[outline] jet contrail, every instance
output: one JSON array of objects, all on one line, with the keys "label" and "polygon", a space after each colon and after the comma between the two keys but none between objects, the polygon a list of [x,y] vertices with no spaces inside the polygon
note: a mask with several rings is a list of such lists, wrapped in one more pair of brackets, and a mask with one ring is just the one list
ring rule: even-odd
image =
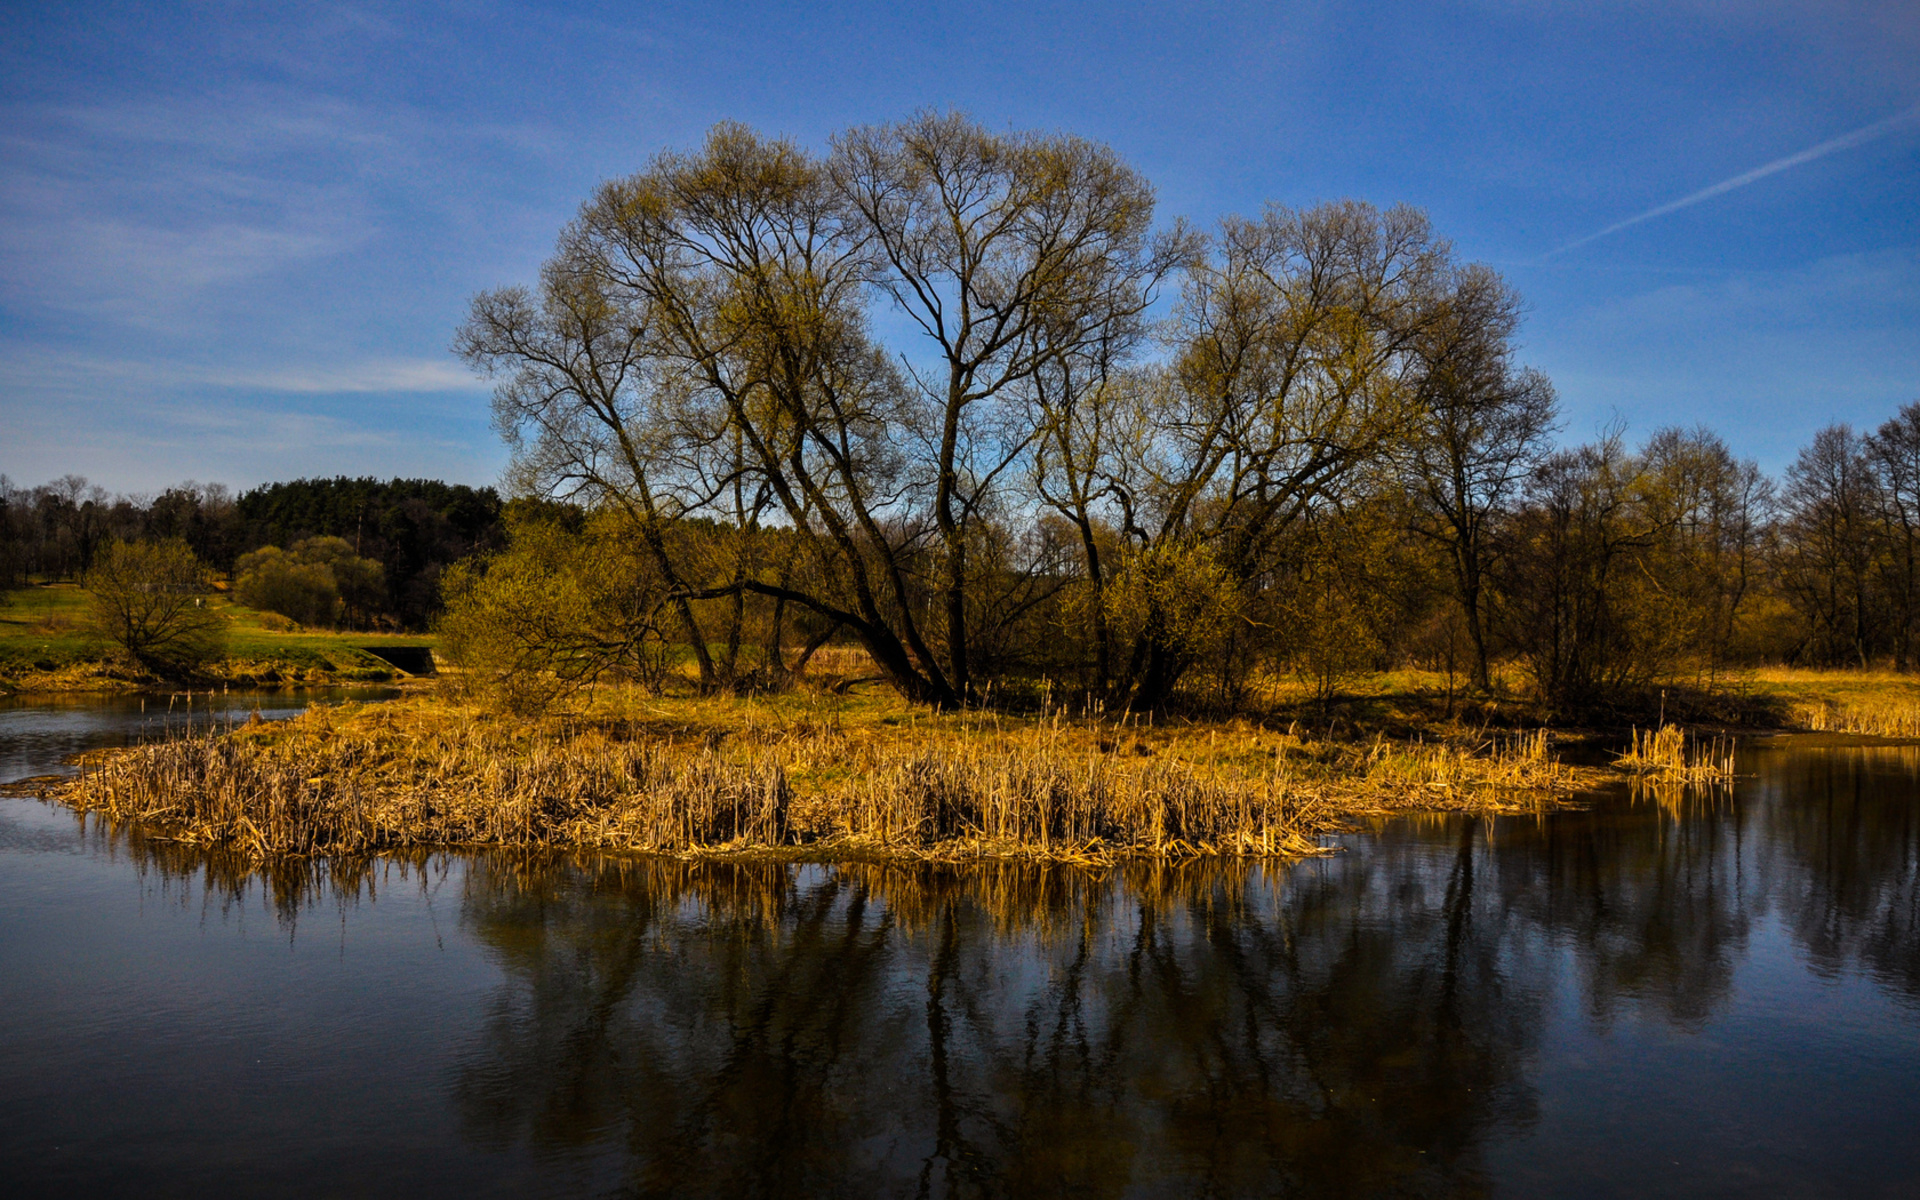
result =
[{"label": "jet contrail", "polygon": [[1802,151],[1779,159],[1676,200],[1649,210],[1549,251],[1543,258],[1552,257],[1635,225],[1679,210],[1747,185],[1782,171],[1873,140],[1920,117],[1920,104],[1909,109],[1849,133],[1841,135]]}]

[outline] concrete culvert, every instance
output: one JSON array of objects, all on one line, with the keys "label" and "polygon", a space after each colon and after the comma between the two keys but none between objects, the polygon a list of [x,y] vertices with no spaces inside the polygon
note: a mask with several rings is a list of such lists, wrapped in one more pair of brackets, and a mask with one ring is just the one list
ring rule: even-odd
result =
[{"label": "concrete culvert", "polygon": [[436,673],[432,648],[424,646],[366,646],[359,649],[408,674],[417,675],[431,675]]}]

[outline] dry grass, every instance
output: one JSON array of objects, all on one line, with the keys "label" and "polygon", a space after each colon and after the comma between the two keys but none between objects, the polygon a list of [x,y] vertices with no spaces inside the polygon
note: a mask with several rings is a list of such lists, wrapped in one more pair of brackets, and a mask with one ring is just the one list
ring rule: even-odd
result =
[{"label": "dry grass", "polygon": [[1880,670],[1828,670],[1769,668],[1754,672],[1749,684],[1754,695],[1771,699],[1791,726],[1808,731],[1861,734],[1900,738],[1920,738],[1920,675]]},{"label": "dry grass", "polygon": [[1716,735],[1709,741],[1703,741],[1672,724],[1664,724],[1656,730],[1633,730],[1629,749],[1616,757],[1615,766],[1641,777],[1653,777],[1676,783],[1699,783],[1731,781],[1734,777],[1734,746],[1731,739]]},{"label": "dry grass", "polygon": [[1321,743],[1243,723],[1174,729],[971,714],[936,717],[872,703],[660,702],[629,697],[585,718],[529,724],[422,697],[378,705],[319,708],[294,721],[222,730],[93,757],[61,797],[74,807],[137,822],[156,834],[230,849],[253,859],[475,845],[646,851],[679,855],[773,851],[818,857],[1015,858],[1097,862],[1218,855],[1289,856],[1315,853],[1320,837],[1360,816],[1416,809],[1507,811],[1551,803],[1596,780],[1553,759],[1544,733],[1501,741]]},{"label": "dry grass", "polygon": [[1632,793],[1635,802],[1653,802],[1675,820],[1696,812],[1714,810],[1731,797],[1735,773],[1735,748],[1732,739],[1719,734],[1705,741],[1673,725],[1665,723],[1656,730],[1634,730],[1629,750],[1616,756],[1615,766],[1632,774]]},{"label": "dry grass", "polygon": [[1793,705],[1792,714],[1796,724],[1809,731],[1853,733],[1899,738],[1920,738],[1920,701],[1902,696],[1875,696],[1858,698],[1823,697],[1801,701]]}]

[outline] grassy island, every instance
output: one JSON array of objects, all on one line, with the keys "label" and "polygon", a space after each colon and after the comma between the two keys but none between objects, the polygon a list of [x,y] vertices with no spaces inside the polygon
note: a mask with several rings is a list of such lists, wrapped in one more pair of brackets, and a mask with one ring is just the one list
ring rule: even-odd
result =
[{"label": "grassy island", "polygon": [[[853,652],[837,652],[807,687],[742,699],[604,686],[566,710],[529,718],[461,697],[457,681],[387,703],[323,705],[292,721],[219,724],[157,744],[95,754],[53,796],[75,808],[139,823],[149,836],[220,847],[254,860],[462,847],[630,851],[687,857],[772,854],[807,858],[1024,859],[1089,862],[1211,856],[1297,856],[1315,853],[1322,835],[1393,814],[1445,811],[1487,814],[1544,811],[1627,776],[1713,784],[1727,778],[1726,743],[1669,725],[1616,758],[1597,749],[1609,731],[1550,734],[1523,703],[1448,704],[1441,681],[1408,671],[1374,678],[1331,706],[1276,688],[1259,714],[1115,718],[1042,705],[1026,711],[929,711],[859,679]],[[1894,732],[1920,715],[1920,689],[1901,676],[1774,671],[1740,681],[1742,712],[1776,717],[1746,727]]]},{"label": "grassy island", "polygon": [[794,696],[763,700],[663,699],[617,692],[578,714],[532,722],[425,695],[382,704],[322,706],[293,721],[247,725],[96,756],[59,798],[181,840],[228,845],[255,857],[369,852],[423,846],[535,846],[698,854],[772,851],[810,856],[1013,857],[1102,860],[1135,856],[1312,854],[1317,836],[1364,817],[1411,810],[1520,811],[1563,800],[1606,774],[1557,762],[1545,733],[1473,734],[1400,740],[1343,738],[1245,720],[1202,724],[1105,721],[1050,714],[931,713],[885,697]]}]

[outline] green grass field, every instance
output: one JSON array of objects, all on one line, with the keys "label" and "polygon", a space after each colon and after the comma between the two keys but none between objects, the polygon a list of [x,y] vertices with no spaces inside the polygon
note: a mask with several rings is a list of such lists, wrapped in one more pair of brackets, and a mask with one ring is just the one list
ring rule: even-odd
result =
[{"label": "green grass field", "polygon": [[[377,682],[398,678],[400,673],[364,648],[433,646],[432,636],[300,629],[276,615],[259,613],[217,594],[208,600],[228,623],[227,659],[209,672],[217,678],[265,683]],[[126,677],[112,673],[110,647],[88,628],[88,592],[74,584],[50,584],[0,593],[0,685],[17,688],[107,686]]]}]

